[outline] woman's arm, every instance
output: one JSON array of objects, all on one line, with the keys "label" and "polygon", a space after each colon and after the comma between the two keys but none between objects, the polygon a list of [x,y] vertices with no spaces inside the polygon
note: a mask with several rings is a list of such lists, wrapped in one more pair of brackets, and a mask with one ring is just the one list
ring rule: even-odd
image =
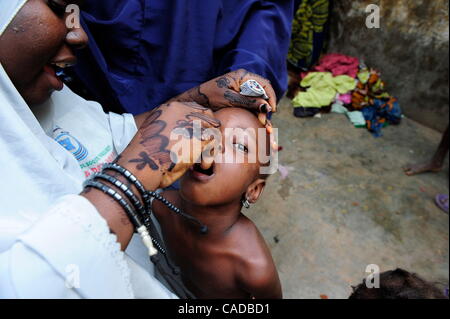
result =
[{"label": "woman's arm", "polygon": [[[189,90],[171,99],[166,103],[175,102],[194,102],[215,111],[227,107],[236,107],[245,108],[256,113],[259,113],[258,117],[263,125],[271,126],[271,122],[267,120],[267,113],[273,113],[277,111],[277,98],[270,81],[259,75],[247,71],[243,69],[229,73],[211,80]],[[269,98],[266,100],[262,98],[248,97],[240,94],[240,86],[249,80],[256,80],[265,90]],[[135,117],[136,125],[139,129],[149,114],[148,112]]]},{"label": "woman's arm", "polygon": [[242,68],[259,75],[271,81],[278,98],[281,99],[287,88],[288,78],[286,61],[291,37],[292,23],[294,16],[294,0],[228,0],[223,2],[223,13],[222,22],[219,26],[218,37],[224,39],[220,34],[225,31],[227,42],[221,42],[220,50],[224,53],[216,56],[215,64],[218,74]]},{"label": "woman's arm", "polygon": [[[122,208],[106,195],[88,187],[81,195],[71,195],[61,198],[49,211],[17,238],[8,249],[0,252],[0,298],[133,298],[129,269],[123,253],[119,251],[119,243],[122,250],[126,249],[134,230]],[[201,121],[204,128],[216,127],[221,124],[214,119],[210,110],[195,104],[173,102],[156,109],[148,115],[134,138],[116,162],[131,171],[142,182],[146,189],[153,190],[159,187],[166,186],[181,176],[200,154],[202,149],[174,164],[168,155],[174,142],[170,140],[170,134],[181,120],[188,128],[194,119]],[[149,286],[149,290],[159,291],[160,285],[155,280],[155,287]],[[204,147],[208,141],[201,141],[200,145]]]},{"label": "woman's arm", "polygon": [[133,298],[133,291],[131,287],[128,266],[123,254],[119,250],[119,246],[114,235],[109,232],[107,222],[98,213],[97,209],[87,200],[81,196],[75,195],[69,195],[60,199],[54,205],[23,233],[18,236],[12,246],[8,250],[0,252],[0,298]]},{"label": "woman's arm", "polygon": [[[163,105],[141,117],[139,129],[136,135],[124,152],[117,158],[117,163],[127,169],[137,177],[148,191],[169,186],[184,174],[191,165],[199,158],[204,148],[210,141],[202,139],[199,144],[201,148],[193,148],[191,153],[178,158],[177,164],[172,162],[172,147],[180,140],[171,140],[171,134],[177,129],[193,129],[193,121],[199,121],[204,129],[220,127],[220,122],[213,118],[212,111],[195,103],[188,103],[173,102]],[[123,250],[125,250],[133,234],[134,228],[123,209],[115,200],[95,189],[87,188],[81,195],[86,198],[92,203],[107,222],[112,232],[116,234]],[[195,138],[192,133],[190,136],[183,136],[184,142],[192,143]],[[115,176],[123,182],[128,183],[123,177]],[[133,193],[138,194],[137,190],[132,187]]]},{"label": "woman's arm", "polygon": [[142,114],[138,115],[134,117],[136,124],[137,128],[139,129],[142,125],[148,116],[151,111],[150,112],[146,112]]},{"label": "woman's arm", "polygon": [[[277,111],[277,98],[270,81],[259,75],[250,72],[244,69],[231,72],[204,83],[197,87],[195,87],[180,95],[170,100],[175,101],[187,102],[192,101],[216,111],[222,108],[229,107],[238,107],[247,109],[254,112],[259,113],[258,117],[263,125],[271,125],[267,121],[267,113],[273,113]],[[261,97],[248,97],[240,94],[240,90],[241,85],[250,80],[255,80],[263,87],[269,99],[266,100]]]}]

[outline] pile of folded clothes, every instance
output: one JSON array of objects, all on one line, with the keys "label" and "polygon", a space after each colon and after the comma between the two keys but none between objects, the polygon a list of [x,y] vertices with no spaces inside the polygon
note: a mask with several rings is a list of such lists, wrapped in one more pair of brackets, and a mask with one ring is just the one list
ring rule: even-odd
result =
[{"label": "pile of folded clothes", "polygon": [[294,115],[298,117],[311,117],[321,112],[332,111],[338,113],[346,114],[355,127],[365,127],[377,137],[382,136],[381,129],[388,124],[400,124],[402,113],[397,99],[388,93],[378,71],[369,68],[363,64],[356,58],[338,54],[330,54],[323,57],[318,64],[312,70],[301,75],[302,79],[300,84],[303,89],[293,100],[294,110]]}]

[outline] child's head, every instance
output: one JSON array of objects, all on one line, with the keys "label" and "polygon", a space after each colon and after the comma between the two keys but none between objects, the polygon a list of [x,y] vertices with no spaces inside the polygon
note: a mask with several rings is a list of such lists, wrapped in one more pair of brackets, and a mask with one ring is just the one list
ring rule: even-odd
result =
[{"label": "child's head", "polygon": [[[269,154],[270,150],[270,139],[264,127],[252,113],[244,109],[236,108],[224,108],[215,113],[216,118],[222,122],[220,130],[222,139],[218,142],[222,148],[216,156],[212,168],[206,171],[196,164],[181,180],[181,187],[180,194],[184,199],[197,205],[206,206],[217,206],[229,204],[246,199],[251,203],[256,203],[264,188],[267,175],[262,174],[260,169],[269,163],[261,163],[260,153]],[[242,158],[238,162],[236,158]]]},{"label": "child's head", "polygon": [[380,274],[380,288],[368,288],[364,282],[355,288],[353,294],[348,298],[353,299],[446,299],[446,296],[437,288],[430,283],[417,276],[416,274],[412,274],[402,269],[397,269],[393,271],[388,271]]}]

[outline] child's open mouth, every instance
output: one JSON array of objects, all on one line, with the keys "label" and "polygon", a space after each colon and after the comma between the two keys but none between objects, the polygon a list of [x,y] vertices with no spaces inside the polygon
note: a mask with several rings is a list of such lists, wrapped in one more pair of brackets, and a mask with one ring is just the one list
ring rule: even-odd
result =
[{"label": "child's open mouth", "polygon": [[44,66],[44,73],[45,73],[50,84],[52,88],[53,89],[59,91],[63,89],[63,82],[60,77],[61,76],[64,69],[64,68],[72,66],[71,64],[63,63],[59,63],[51,62]]},{"label": "child's open mouth", "polygon": [[191,167],[191,176],[201,181],[206,181],[210,179],[214,176],[215,171],[214,170],[214,162],[209,169],[203,169],[200,164],[195,164],[195,165]]}]

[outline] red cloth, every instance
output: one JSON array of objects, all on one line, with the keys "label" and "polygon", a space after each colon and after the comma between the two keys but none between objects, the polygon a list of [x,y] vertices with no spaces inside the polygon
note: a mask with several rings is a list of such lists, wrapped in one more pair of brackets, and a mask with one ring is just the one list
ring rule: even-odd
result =
[{"label": "red cloth", "polygon": [[[347,75],[353,78],[356,78],[358,73],[359,67],[359,59],[357,58],[335,53],[326,55],[321,59],[319,64],[312,69],[312,71],[323,72],[331,72],[335,76],[343,75]],[[304,78],[309,72],[307,73],[302,73],[302,78]]]}]

